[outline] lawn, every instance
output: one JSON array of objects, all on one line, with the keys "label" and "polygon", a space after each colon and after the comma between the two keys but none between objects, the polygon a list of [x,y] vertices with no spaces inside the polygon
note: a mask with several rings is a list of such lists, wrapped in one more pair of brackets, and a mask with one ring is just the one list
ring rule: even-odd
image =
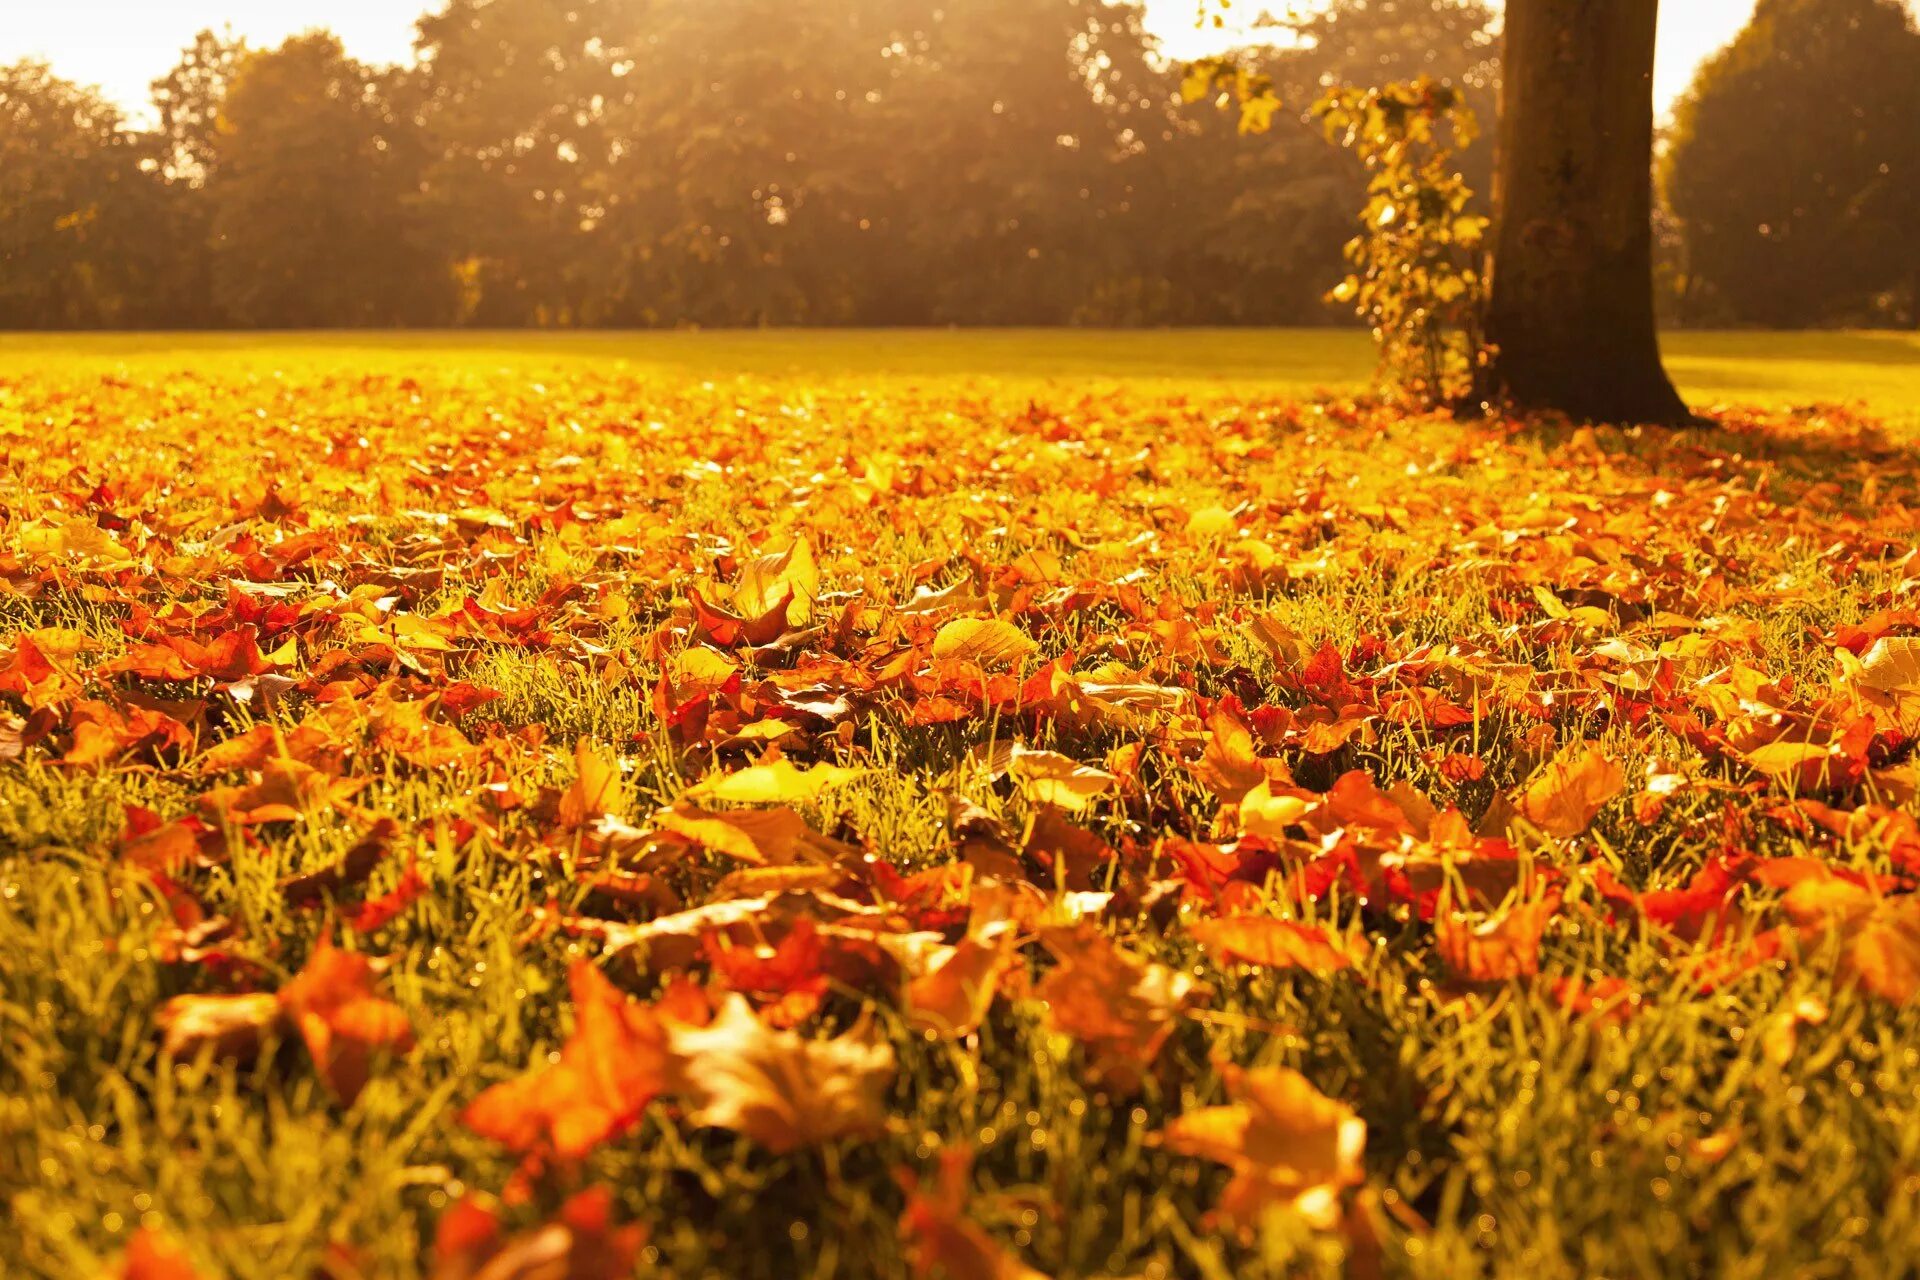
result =
[{"label": "lawn", "polygon": [[1678,434],[1409,416],[1352,399],[1368,355],[1351,334],[767,334],[0,338],[0,1275],[253,1277],[756,1276],[1911,1276],[1920,1229],[1920,767],[1920,518],[1908,420],[1920,419],[1920,343],[1908,335],[1682,335],[1669,358],[1712,426]]},{"label": "lawn", "polygon": [[[420,333],[0,335],[0,371],[83,357],[158,369],[225,358],[251,365],[342,361],[374,369],[448,360],[478,368],[539,368],[583,362],[645,373],[713,378],[797,378],[811,382],[901,377],[914,382],[974,379],[1059,382],[1122,381],[1134,385],[1203,387],[1296,396],[1359,390],[1369,379],[1374,355],[1364,334],[1347,329],[1140,331],[801,331],[639,332],[601,334],[424,332]],[[1668,362],[1683,391],[1695,402],[1786,406],[1863,401],[1885,416],[1920,414],[1920,334],[1883,332],[1765,333],[1700,332],[1667,335]]]}]

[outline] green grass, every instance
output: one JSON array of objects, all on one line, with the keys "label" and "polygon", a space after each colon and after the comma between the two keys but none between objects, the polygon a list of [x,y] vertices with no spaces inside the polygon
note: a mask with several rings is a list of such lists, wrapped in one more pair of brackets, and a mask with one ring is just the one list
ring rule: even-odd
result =
[{"label": "green grass", "polygon": [[[621,744],[626,804],[638,822],[724,760],[674,744],[651,700],[691,586],[713,588],[717,547],[804,529],[820,548],[827,588],[897,605],[919,584],[1006,572],[1030,551],[1058,553],[1075,584],[1122,584],[1178,620],[1217,618],[1223,661],[1169,654],[1113,597],[1023,619],[1043,647],[1185,689],[1180,735],[971,720],[927,730],[883,705],[813,754],[871,770],[804,813],[909,871],[951,858],[944,791],[956,787],[1018,828],[1030,806],[963,768],[969,748],[1016,733],[1094,764],[1132,735],[1154,738],[1140,800],[1104,802],[1077,821],[1110,839],[1207,834],[1218,804],[1193,771],[1196,698],[1237,691],[1299,710],[1289,671],[1236,625],[1264,613],[1318,643],[1442,646],[1561,696],[1546,719],[1565,742],[1599,741],[1639,784],[1655,761],[1709,782],[1643,823],[1623,795],[1578,840],[1539,843],[1538,857],[1569,872],[1603,861],[1639,887],[1674,887],[1724,846],[1886,872],[1892,856],[1877,833],[1838,841],[1769,816],[1789,798],[1666,729],[1606,712],[1606,653],[1673,639],[1652,607],[1696,614],[1727,638],[1679,658],[1683,692],[1744,663],[1817,700],[1834,673],[1834,632],[1909,600],[1917,473],[1911,449],[1845,417],[1739,422],[1693,434],[1533,431],[1323,412],[1281,397],[1364,377],[1367,353],[1352,334],[1238,333],[104,336],[0,338],[0,666],[26,630],[73,627],[117,657],[133,605],[218,608],[245,567],[217,551],[238,530],[268,546],[297,528],[256,510],[265,479],[355,552],[283,575],[299,598],[387,597],[389,559],[446,569],[400,610],[429,616],[491,586],[523,605],[557,582],[584,582],[631,608],[579,650],[461,640],[429,682],[482,684],[525,793],[568,781],[577,737]],[[1366,1119],[1368,1191],[1401,1210],[1383,1229],[1384,1274],[1414,1277],[1901,1277],[1920,1271],[1920,1007],[1896,1007],[1836,978],[1830,941],[1702,993],[1654,930],[1570,913],[1546,939],[1546,975],[1623,977],[1642,1003],[1622,1028],[1567,1016],[1541,983],[1517,979],[1452,1000],[1424,924],[1342,899],[1298,909],[1373,944],[1358,970],[1326,978],[1218,964],[1167,913],[1135,908],[1108,922],[1135,950],[1214,986],[1203,1016],[1182,1024],[1138,1096],[1101,1089],[1033,998],[1003,998],[972,1044],[909,1034],[889,992],[839,992],[826,1019],[841,1026],[869,1001],[900,1059],[887,1134],[778,1157],[660,1106],[574,1171],[541,1176],[518,1224],[537,1222],[572,1184],[612,1187],[621,1213],[651,1227],[645,1275],[850,1278],[905,1275],[897,1176],[947,1146],[978,1148],[971,1216],[1014,1255],[1058,1277],[1333,1277],[1349,1265],[1341,1239],[1281,1212],[1245,1241],[1207,1222],[1226,1170],[1167,1150],[1152,1135],[1181,1112],[1223,1101],[1223,1066],[1290,1065]],[[180,816],[214,783],[180,752],[79,769],[34,746],[0,770],[0,1277],[103,1276],[137,1224],[166,1230],[212,1277],[413,1277],[450,1202],[510,1184],[516,1160],[456,1120],[475,1094],[544,1060],[570,1026],[564,974],[593,944],[527,928],[531,908],[584,902],[540,817],[515,810],[492,837],[447,835],[490,777],[357,754],[358,805],[399,819],[405,834],[377,889],[411,852],[432,875],[432,894],[362,946],[394,959],[383,988],[412,1018],[419,1042],[342,1108],[295,1045],[250,1065],[160,1060],[153,1018],[169,996],[222,989],[221,974],[155,957],[165,904],[116,849],[126,803]],[[1787,404],[1864,397],[1885,413],[1920,413],[1920,344],[1896,335],[1682,335],[1669,357],[1693,393]],[[323,913],[290,909],[275,881],[340,860],[356,829],[319,809],[228,840],[229,861],[189,876],[269,990],[302,965],[326,926]],[[1541,762],[1523,736],[1544,721],[1499,709],[1458,730],[1378,717],[1376,738],[1324,759],[1276,748],[1308,783],[1352,767],[1479,815]],[[68,563],[25,534],[80,510],[99,483],[153,560],[137,574]],[[1190,514],[1228,509],[1291,569],[1249,582],[1225,542],[1188,533]],[[1602,608],[1600,620],[1555,626],[1537,611],[1535,587]],[[1768,1034],[1805,1001],[1829,1010],[1781,1061]],[[218,698],[209,687],[96,679],[90,693]],[[1432,764],[1437,749],[1477,750],[1488,777],[1455,787]],[[567,499],[603,523],[553,534],[524,522]],[[511,536],[433,517],[494,507],[514,517]],[[691,902],[725,867],[703,857],[671,874]],[[326,629],[302,639],[299,675],[349,639]],[[898,467],[899,486],[860,499],[872,463]],[[310,692],[267,714],[288,728],[316,709]],[[641,995],[655,984],[622,959],[608,970]],[[208,734],[238,733],[253,713],[221,711]],[[27,706],[0,693],[0,728]]]},{"label": "green grass", "polygon": [[[439,356],[524,369],[579,361],[656,373],[705,378],[776,377],[827,380],[897,377],[911,380],[1014,379],[1060,383],[1096,380],[1240,387],[1290,396],[1358,389],[1370,378],[1373,355],[1365,335],[1350,330],[1153,330],[759,331],[568,333],[482,332],[215,334],[0,335],[0,369],[30,369],[43,360],[76,358],[163,364],[238,359],[257,366],[318,356],[384,368]],[[1822,331],[1805,333],[1679,332],[1664,338],[1670,368],[1684,394],[1698,406],[1742,401],[1777,406],[1860,401],[1884,416],[1920,415],[1920,333]]]}]

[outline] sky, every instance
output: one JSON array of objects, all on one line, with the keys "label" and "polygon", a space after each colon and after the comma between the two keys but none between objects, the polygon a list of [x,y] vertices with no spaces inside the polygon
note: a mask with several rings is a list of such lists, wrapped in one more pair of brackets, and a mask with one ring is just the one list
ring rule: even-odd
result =
[{"label": "sky", "polygon": [[[49,61],[62,76],[98,86],[137,117],[146,108],[148,83],[166,71],[199,28],[228,26],[254,44],[271,44],[310,27],[325,26],[339,34],[351,54],[367,62],[409,61],[416,6],[406,0],[0,0],[0,64],[31,56]],[[1663,110],[1687,85],[1698,62],[1728,42],[1750,16],[1756,0],[1670,0],[1663,8],[1656,98]],[[1172,56],[1193,56],[1219,47],[1221,36],[1195,28],[1196,0],[1146,0],[1150,21]],[[1261,0],[1238,0],[1236,10],[1251,17],[1261,9]],[[1270,8],[1288,0],[1270,0]]]}]

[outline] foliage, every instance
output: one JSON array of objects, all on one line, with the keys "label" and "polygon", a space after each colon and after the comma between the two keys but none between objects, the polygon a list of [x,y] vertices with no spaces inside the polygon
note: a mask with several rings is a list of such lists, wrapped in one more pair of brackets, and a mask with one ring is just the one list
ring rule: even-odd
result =
[{"label": "foliage", "polygon": [[1920,36],[1909,8],[1897,0],[1763,0],[1750,23],[1728,48],[1704,65],[1677,111],[1662,178],[1684,242],[1683,304],[1689,317],[1747,324],[1920,322],[1920,278],[1911,242],[1920,214]]},{"label": "foliage", "polygon": [[[1478,124],[1460,89],[1423,77],[1372,88],[1337,86],[1322,93],[1311,109],[1329,137],[1359,157],[1369,177],[1359,220],[1363,231],[1344,248],[1351,272],[1328,296],[1330,300],[1353,305],[1380,349],[1380,382],[1385,390],[1415,406],[1457,403],[1469,396],[1488,357],[1480,326],[1484,297],[1481,244],[1490,219],[1470,211],[1474,192],[1453,163],[1455,151],[1472,145]],[[1217,106],[1239,106],[1241,133],[1268,131],[1281,103],[1270,78],[1252,71],[1241,59],[1228,57],[1198,61],[1190,67],[1182,95],[1191,102],[1217,93]]]},{"label": "foliage", "polygon": [[1329,136],[1359,156],[1369,174],[1368,197],[1359,217],[1363,230],[1345,248],[1353,270],[1329,296],[1353,306],[1380,346],[1383,383],[1414,405],[1455,404],[1469,395],[1488,356],[1481,327],[1484,292],[1482,241],[1490,219],[1472,211],[1473,192],[1453,162],[1453,150],[1471,145],[1478,125],[1456,89],[1425,78],[1374,88],[1336,87],[1313,107]]},{"label": "foliage", "polygon": [[151,158],[139,137],[125,128],[117,110],[96,93],[57,79],[43,63],[23,62],[0,68],[0,327],[134,325],[143,322],[143,301],[132,286],[160,248],[149,236],[160,202],[142,167]]},{"label": "foliage", "polygon": [[[104,193],[140,238],[63,242],[96,281],[101,305],[66,309],[44,301],[88,296],[52,282],[66,260],[23,232],[34,266],[8,278],[49,280],[6,324],[443,324],[541,326],[1325,323],[1340,317],[1322,301],[1365,179],[1324,147],[1304,114],[1283,116],[1259,139],[1235,140],[1231,126],[1178,104],[1180,74],[1156,57],[1135,9],[1094,0],[986,0],[965,6],[892,0],[717,0],[703,5],[449,0],[420,22],[421,64],[402,73],[331,61],[310,38],[262,51],[204,32],[154,88],[158,127],[123,144],[154,165]],[[1291,23],[1280,46],[1247,55],[1287,102],[1309,102],[1324,84],[1434,73],[1481,100],[1491,91],[1490,14],[1461,0],[1345,0]],[[230,105],[248,63],[261,84],[321,94],[311,119],[249,92]],[[101,196],[47,177],[33,190],[75,193],[56,211],[21,207],[22,220],[40,226]],[[335,81],[355,92],[330,100],[323,87]]]},{"label": "foliage", "polygon": [[18,1276],[676,1274],[1290,1275],[1899,1274],[1908,1266],[1917,1111],[1920,632],[1910,557],[1920,493],[1910,445],[1849,412],[1727,413],[1694,435],[1538,428],[1231,392],[1201,380],[1129,385],[933,374],[692,378],[488,345],[450,354],[234,345],[224,357],[32,355],[0,393],[0,1183],[9,1188],[0,1269]]},{"label": "foliage", "polygon": [[202,189],[210,214],[210,275],[214,302],[223,316],[246,327],[374,326],[424,322],[435,315],[446,285],[411,201],[420,184],[422,159],[381,76],[347,57],[335,36],[316,33],[293,38],[275,50],[246,53],[238,59],[220,103],[213,132],[218,162]]}]

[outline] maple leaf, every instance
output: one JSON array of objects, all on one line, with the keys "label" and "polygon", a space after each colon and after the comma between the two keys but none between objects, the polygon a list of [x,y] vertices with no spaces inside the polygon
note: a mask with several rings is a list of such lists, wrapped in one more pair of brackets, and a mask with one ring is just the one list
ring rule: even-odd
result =
[{"label": "maple leaf", "polygon": [[281,1006],[306,1043],[317,1070],[337,1098],[350,1105],[366,1084],[374,1057],[381,1053],[404,1053],[413,1046],[412,1027],[406,1015],[396,1004],[374,994],[375,972],[371,961],[363,954],[341,950],[324,936],[305,967],[277,994]]},{"label": "maple leaf", "polygon": [[1920,690],[1920,637],[1880,637],[1860,659],[1860,682],[1870,688],[1886,692]]},{"label": "maple leaf", "polygon": [[1266,916],[1236,916],[1198,922],[1188,930],[1196,940],[1227,961],[1269,968],[1300,968],[1323,976],[1350,967],[1356,959],[1347,940],[1331,938],[1327,929]]},{"label": "maple leaf", "polygon": [[1048,1280],[1044,1274],[1031,1268],[1003,1248],[964,1214],[973,1153],[952,1147],[940,1153],[933,1186],[925,1189],[914,1174],[904,1171],[898,1176],[908,1198],[899,1223],[900,1236],[911,1246],[915,1276],[944,1276],[948,1280]]},{"label": "maple leaf", "polygon": [[742,614],[750,618],[767,614],[778,606],[784,606],[784,622],[791,627],[803,627],[812,619],[813,605],[820,593],[820,579],[811,545],[804,536],[797,536],[783,551],[756,556],[742,567],[734,588],[733,603]]},{"label": "maple leaf", "polygon": [[1626,788],[1626,772],[1596,745],[1590,745],[1552,762],[1519,796],[1515,808],[1534,826],[1556,838],[1567,839],[1582,834],[1602,808]]},{"label": "maple leaf", "polygon": [[1040,937],[1059,962],[1038,984],[1034,994],[1046,1004],[1049,1027],[1078,1041],[1090,1060],[1090,1070],[1095,1079],[1122,1092],[1133,1092],[1175,1027],[1178,1016],[1208,993],[1208,988],[1188,974],[1141,960],[1117,948],[1095,925],[1084,924],[1043,928]]},{"label": "maple leaf", "polygon": [[1493,914],[1478,916],[1452,911],[1444,896],[1434,919],[1434,948],[1458,976],[1470,982],[1492,982],[1535,975],[1539,970],[1541,940],[1548,920],[1559,910],[1560,898],[1551,893],[1541,900],[1513,904]]},{"label": "maple leaf", "polygon": [[973,757],[985,765],[991,778],[1009,777],[1036,802],[1074,810],[1084,809],[1117,786],[1118,778],[1104,769],[1085,764],[1061,753],[1031,748],[1013,741],[975,749]]},{"label": "maple leaf", "polygon": [[800,814],[789,808],[712,812],[680,804],[658,811],[653,820],[656,827],[690,843],[749,864],[779,867],[800,861],[830,863],[845,861],[859,854],[856,848],[815,831]]},{"label": "maple leaf", "polygon": [[833,1040],[812,1040],[765,1025],[742,996],[729,996],[709,1026],[669,1026],[669,1044],[674,1066],[674,1093],[686,1102],[693,1123],[739,1131],[776,1155],[848,1137],[872,1137],[886,1130],[889,1113],[886,1094],[895,1074],[895,1055],[865,1021]]},{"label": "maple leaf", "polygon": [[299,1033],[317,1070],[337,1100],[350,1105],[367,1082],[374,1057],[382,1053],[404,1053],[413,1046],[411,1024],[400,1007],[374,993],[375,967],[363,954],[341,951],[324,936],[304,968],[275,994],[184,995],[171,998],[156,1014],[164,1055],[185,1058],[207,1051],[217,1060],[245,1062],[256,1056],[267,1037],[288,1028]]},{"label": "maple leaf", "polygon": [[1891,1003],[1906,1004],[1920,994],[1920,895],[1888,896],[1836,876],[1805,878],[1789,889],[1781,905],[1808,934],[1832,930],[1840,948],[1841,972]]},{"label": "maple leaf", "polygon": [[1214,1210],[1222,1219],[1250,1231],[1267,1207],[1289,1205],[1316,1226],[1325,1229],[1338,1222],[1340,1192],[1363,1181],[1361,1162],[1366,1140],[1366,1124],[1347,1106],[1322,1094],[1301,1073],[1283,1068],[1241,1069],[1229,1066],[1224,1074],[1231,1103],[1187,1112],[1171,1121],[1160,1135],[1167,1148],[1180,1154],[1212,1160],[1229,1166],[1234,1174]]},{"label": "maple leaf", "polygon": [[1266,760],[1258,756],[1251,730],[1224,706],[1217,706],[1207,717],[1204,752],[1192,771],[1224,803],[1239,803],[1250,792],[1276,781],[1284,785],[1292,780],[1279,760]]},{"label": "maple leaf", "polygon": [[905,1003],[909,1028],[950,1038],[966,1037],[976,1031],[988,1013],[1002,973],[1008,963],[1011,934],[1003,932],[992,940],[970,933],[907,986]]},{"label": "maple leaf", "polygon": [[647,1105],[666,1088],[671,1067],[667,1025],[655,1009],[632,1000],[606,979],[589,960],[575,962],[568,976],[576,1022],[557,1063],[484,1090],[461,1114],[466,1127],[523,1154],[547,1146],[564,1158],[577,1158],[635,1124]]}]

